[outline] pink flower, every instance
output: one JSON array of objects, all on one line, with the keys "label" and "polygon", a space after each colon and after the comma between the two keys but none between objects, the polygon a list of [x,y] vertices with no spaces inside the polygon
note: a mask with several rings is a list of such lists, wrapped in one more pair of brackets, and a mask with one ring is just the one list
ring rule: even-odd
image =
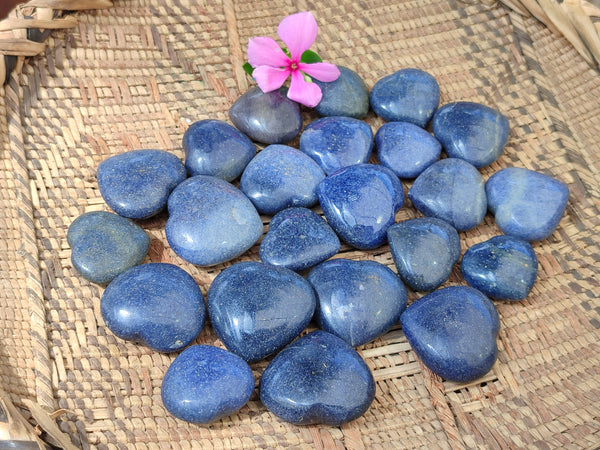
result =
[{"label": "pink flower", "polygon": [[261,90],[266,93],[280,88],[291,74],[291,80],[290,87],[287,94],[290,99],[309,107],[314,107],[319,103],[322,97],[322,92],[318,85],[305,80],[305,74],[324,82],[330,82],[336,80],[340,74],[339,69],[333,64],[320,62],[310,63],[301,62],[302,55],[315,41],[318,31],[318,26],[311,12],[301,12],[289,16],[283,19],[278,27],[278,34],[289,50],[290,56],[289,58],[275,41],[268,37],[257,37],[249,40],[248,47],[248,63],[255,68],[252,74]]}]

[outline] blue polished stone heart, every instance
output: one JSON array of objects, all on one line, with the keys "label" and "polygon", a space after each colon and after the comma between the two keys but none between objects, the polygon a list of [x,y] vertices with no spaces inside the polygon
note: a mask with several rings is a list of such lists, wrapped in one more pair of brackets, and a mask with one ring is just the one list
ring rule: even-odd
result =
[{"label": "blue polished stone heart", "polygon": [[401,316],[402,328],[412,348],[425,365],[435,373],[445,379],[458,382],[469,382],[481,377],[491,369],[497,358],[497,349],[496,338],[499,328],[499,320],[497,312],[491,301],[483,294],[474,288],[466,286],[450,286],[428,294],[411,304]]},{"label": "blue polished stone heart", "polygon": [[208,313],[214,330],[228,349],[249,362],[255,362],[279,350],[297,337],[310,321],[314,313],[316,302],[315,294],[311,286],[304,278],[292,271],[283,267],[277,267],[257,262],[242,262],[233,265],[224,270],[215,278],[208,292]]},{"label": "blue polished stone heart", "polygon": [[317,293],[317,307],[315,315],[318,325],[324,330],[341,338],[354,347],[370,342],[386,333],[391,327],[399,322],[400,315],[406,307],[407,297],[406,289],[396,274],[387,267],[374,261],[355,261],[342,258],[324,262],[312,269],[307,278]]},{"label": "blue polished stone heart", "polygon": [[317,330],[302,337],[285,348],[272,360],[263,373],[260,383],[260,399],[267,409],[285,421],[297,425],[320,424],[337,426],[358,418],[369,408],[375,397],[375,385],[373,377],[368,367],[357,352],[343,340],[325,331]]},{"label": "blue polished stone heart", "polygon": [[342,66],[338,66],[341,75],[335,80],[331,82],[322,82],[316,79],[312,80],[321,88],[322,98],[320,102],[315,108],[316,112],[322,116],[341,116],[352,117],[360,119],[367,115],[369,108],[369,92],[367,87],[361,77],[355,72],[348,68]]}]

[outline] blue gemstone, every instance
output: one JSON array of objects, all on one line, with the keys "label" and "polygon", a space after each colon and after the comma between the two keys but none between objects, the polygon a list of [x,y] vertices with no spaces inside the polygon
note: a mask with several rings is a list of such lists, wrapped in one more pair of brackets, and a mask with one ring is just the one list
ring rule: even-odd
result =
[{"label": "blue gemstone", "polygon": [[86,213],[76,218],[70,226],[67,233],[67,241],[72,250],[71,260],[74,267],[86,279],[99,284],[104,284],[109,282],[118,275],[143,261],[148,251],[150,243],[150,238],[143,229],[126,218],[107,212],[100,211]]},{"label": "blue gemstone", "polygon": [[335,255],[340,249],[340,243],[339,239],[333,230],[321,216],[306,208],[290,208],[277,213],[272,219],[269,225],[269,229],[260,244],[259,253],[261,260],[268,264],[284,267],[296,271],[307,269]]},{"label": "blue gemstone", "polygon": [[260,213],[272,215],[286,208],[294,206],[305,207],[314,206],[318,200],[316,192],[317,185],[325,178],[325,174],[316,162],[300,151],[291,147],[283,145],[270,145],[258,153],[248,165],[241,177],[240,188],[253,203]]},{"label": "blue gemstone", "polygon": [[326,117],[314,121],[307,125],[300,138],[300,150],[315,160],[328,175],[344,167],[356,164],[365,163],[369,160],[373,145],[373,134],[369,125],[361,120],[348,117]]},{"label": "blue gemstone", "polygon": [[436,162],[419,175],[408,192],[408,197],[416,208],[426,216],[435,217],[446,221],[459,231],[469,230],[481,223],[486,213],[487,207],[484,179],[475,167],[464,160],[453,158],[448,158]]},{"label": "blue gemstone", "polygon": [[380,127],[375,137],[378,158],[381,164],[389,168],[400,178],[415,178],[438,159],[441,153],[441,145],[438,140],[422,128],[411,123],[405,122],[389,122]]},{"label": "blue gemstone", "polygon": [[190,176],[201,175],[208,175],[223,179],[227,181],[231,181],[238,177],[256,153],[256,147],[248,137],[226,122],[215,120],[202,120],[192,124],[185,132],[182,141],[183,148],[185,152],[185,164]]},{"label": "blue gemstone", "polygon": [[117,277],[108,286],[101,297],[101,313],[107,327],[119,338],[140,343],[160,352],[170,352],[183,349],[195,339],[202,329],[206,317],[204,299],[198,285],[188,273],[175,265],[162,263],[150,263],[131,268]]},{"label": "blue gemstone", "polygon": [[474,288],[466,286],[452,286],[431,292],[411,304],[401,316],[402,328],[412,348],[426,366],[435,373],[445,379],[463,383],[475,380],[483,376],[491,369],[497,358],[497,349],[496,338],[499,328],[499,319],[495,307],[487,297]]},{"label": "blue gemstone", "polygon": [[521,239],[509,236],[496,236],[486,241],[472,246],[465,252],[461,263],[461,269],[466,282],[490,297],[508,300],[524,300],[531,290],[536,279],[538,266],[536,255],[532,247],[528,242]]},{"label": "blue gemstone", "polygon": [[461,250],[459,237],[457,232],[453,227],[443,220],[431,217],[425,217],[403,221],[391,226],[387,232],[390,249],[399,274],[403,281],[416,291],[428,291],[436,289],[448,279],[454,265],[459,259]]},{"label": "blue gemstone", "polygon": [[103,198],[109,207],[119,215],[133,219],[144,219],[152,216],[160,212],[166,207],[169,194],[177,185],[185,180],[186,176],[185,165],[173,154],[159,150],[144,149],[127,152],[110,157],[99,164],[97,172],[98,187]]},{"label": "blue gemstone", "polygon": [[569,195],[568,187],[557,179],[541,173],[522,168],[511,167],[499,171],[490,177],[485,187],[490,211],[494,214],[497,225],[505,234],[515,236],[528,241],[535,241],[544,239],[550,236],[558,225],[565,211]]},{"label": "blue gemstone", "polygon": [[379,80],[373,87],[370,94],[370,101],[373,111],[386,121],[399,121],[412,123],[421,127],[425,127],[438,107],[440,96],[440,91],[438,83],[432,75],[419,69],[407,68],[396,72]]},{"label": "blue gemstone", "polygon": [[177,187],[170,196],[168,202],[169,217],[165,228],[167,240],[175,253],[188,262],[202,266],[215,265],[236,258],[254,245],[264,232],[261,218],[251,202],[242,192],[226,181],[214,177],[199,175],[188,179]]},{"label": "blue gemstone", "polygon": [[362,415],[368,409],[375,397],[375,383],[369,368],[357,352],[343,340],[325,331],[317,330],[300,338],[281,351],[265,369],[260,382],[260,399],[267,409],[285,421],[297,425],[321,424],[337,426],[355,419]]},{"label": "blue gemstone", "polygon": [[356,261],[340,258],[318,264],[308,275],[308,280],[317,293],[317,306],[315,317],[319,326],[324,330],[341,338],[354,347],[370,342],[386,333],[391,327],[399,322],[400,315],[406,307],[407,299],[406,289],[397,275],[387,267],[374,261]]},{"label": "blue gemstone", "polygon": [[298,135],[302,127],[302,120],[299,105],[286,97],[287,92],[284,88],[264,94],[259,87],[254,87],[238,98],[229,110],[229,117],[233,124],[241,131],[254,140],[266,144],[286,144]]},{"label": "blue gemstone", "polygon": [[169,413],[182,420],[194,423],[207,424],[236,413],[248,402],[254,390],[255,382],[252,371],[246,362],[237,356],[221,348],[205,345],[195,345],[186,349],[176,357],[167,370],[163,379],[161,389],[162,402]]},{"label": "blue gemstone", "polygon": [[314,291],[310,285],[304,278],[292,271],[283,267],[277,267],[257,262],[242,262],[233,265],[224,270],[215,278],[208,291],[208,313],[215,332],[228,349],[249,362],[255,362],[279,350],[297,337],[310,321],[314,313],[316,302]]},{"label": "blue gemstone", "polygon": [[358,74],[350,69],[342,66],[338,66],[341,75],[334,82],[324,82],[314,79],[313,80],[321,89],[323,96],[320,102],[315,108],[316,112],[322,116],[344,116],[358,118],[362,118],[367,115],[369,108],[369,92],[367,87],[364,82]]}]

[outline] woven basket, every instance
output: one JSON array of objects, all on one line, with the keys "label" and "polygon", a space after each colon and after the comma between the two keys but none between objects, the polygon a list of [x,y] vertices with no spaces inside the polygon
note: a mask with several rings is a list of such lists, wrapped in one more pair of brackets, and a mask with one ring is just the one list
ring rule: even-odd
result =
[{"label": "woven basket", "polygon": [[[0,92],[0,385],[27,418],[33,401],[47,411],[68,409],[57,423],[77,448],[122,449],[295,447],[304,448],[597,448],[600,444],[600,241],[599,192],[600,75],[569,41],[535,19],[495,3],[432,0],[392,2],[385,0],[347,0],[339,2],[285,2],[229,0],[114,0],[114,6],[64,15],[53,11],[52,0],[38,0],[27,14],[44,14],[46,21],[67,18],[69,29],[52,31],[33,58],[5,58],[14,69]],[[480,102],[500,110],[511,122],[510,140],[501,159],[481,171],[485,179],[504,166],[526,167],[554,176],[569,185],[570,198],[565,216],[551,238],[533,244],[540,263],[538,279],[529,297],[521,303],[495,302],[501,318],[498,362],[487,376],[466,386],[444,381],[421,365],[398,327],[371,344],[358,348],[377,380],[377,398],[364,416],[341,427],[312,426],[298,427],[282,422],[261,405],[256,390],[247,406],[234,415],[209,426],[191,425],[169,416],[160,400],[160,382],[173,357],[119,340],[105,328],[98,310],[102,288],[83,279],[72,267],[65,231],[82,212],[107,209],[98,191],[95,175],[98,164],[108,156],[137,148],[160,148],[182,157],[181,138],[190,122],[208,118],[227,120],[228,107],[253,83],[242,70],[248,38],[261,35],[273,36],[282,17],[301,10],[313,10],[321,29],[314,49],[326,60],[355,69],[371,87],[378,79],[404,67],[418,67],[435,75],[441,87],[441,103],[459,100]],[[172,252],[164,237],[165,214],[140,223],[153,240],[147,261],[173,262],[187,270],[198,281],[204,294],[219,271],[238,260],[258,260],[257,246],[234,262],[207,269],[187,264]],[[482,225],[461,235],[462,249],[501,233],[489,214]],[[357,251],[343,246],[341,257],[377,260],[395,270],[387,245],[374,251]],[[222,346],[211,327],[207,325],[196,342]],[[397,221],[418,216],[409,204],[398,213]],[[457,265],[447,285],[464,284]],[[367,120],[375,130],[384,123],[370,112]],[[257,381],[267,362],[252,365]],[[314,113],[305,111],[306,122],[315,118]],[[73,9],[74,0],[57,9]],[[410,292],[409,302],[422,295]],[[5,45],[0,53],[12,53]],[[35,26],[51,28],[47,22]]]}]

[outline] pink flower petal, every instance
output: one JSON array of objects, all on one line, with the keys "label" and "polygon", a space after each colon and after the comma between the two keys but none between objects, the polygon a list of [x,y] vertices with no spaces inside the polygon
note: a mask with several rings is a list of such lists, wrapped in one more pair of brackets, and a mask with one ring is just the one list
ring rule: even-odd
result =
[{"label": "pink flower petal", "polygon": [[322,62],[318,63],[298,63],[298,69],[303,72],[320,81],[325,82],[329,82],[334,81],[340,76],[340,72],[336,65],[329,63],[325,63]]},{"label": "pink flower petal", "polygon": [[248,41],[248,62],[252,67],[256,67],[265,65],[273,67],[283,67],[289,65],[290,60],[285,54],[275,40],[268,37],[256,37]]},{"label": "pink flower petal", "polygon": [[315,107],[321,101],[322,95],[321,89],[319,87],[316,83],[309,83],[304,80],[303,74],[299,71],[293,71],[292,75],[290,87],[287,94],[288,98],[309,107]]},{"label": "pink flower petal", "polygon": [[315,41],[318,31],[318,26],[316,21],[311,12],[301,12],[285,17],[280,23],[278,27],[278,34],[287,47],[290,51],[292,61],[297,62],[299,61],[304,51],[309,49]]},{"label": "pink flower petal", "polygon": [[274,68],[266,65],[262,65],[255,68],[252,76],[254,77],[260,89],[264,92],[270,92],[280,88],[288,77],[290,73],[289,69]]}]

